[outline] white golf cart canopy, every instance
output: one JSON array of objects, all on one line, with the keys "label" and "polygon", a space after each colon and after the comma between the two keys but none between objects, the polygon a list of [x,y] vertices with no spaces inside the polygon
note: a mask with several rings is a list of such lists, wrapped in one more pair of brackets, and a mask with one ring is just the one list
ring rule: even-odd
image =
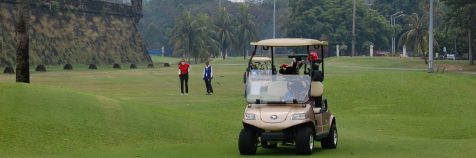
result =
[{"label": "white golf cart canopy", "polygon": [[321,41],[313,39],[293,38],[277,38],[275,39],[270,39],[262,40],[258,42],[251,42],[251,45],[256,46],[262,46],[281,47],[293,47],[310,46],[323,45],[327,46],[328,44],[329,43],[325,41]]}]

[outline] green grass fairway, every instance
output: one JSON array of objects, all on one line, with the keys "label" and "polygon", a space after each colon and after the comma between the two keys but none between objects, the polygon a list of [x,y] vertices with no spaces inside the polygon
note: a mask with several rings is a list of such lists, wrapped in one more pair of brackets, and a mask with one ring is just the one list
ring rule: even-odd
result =
[{"label": "green grass fairway", "polygon": [[[145,69],[145,64],[136,70],[128,70],[128,65],[121,70],[100,67],[97,71],[87,70],[87,66],[76,66],[74,71],[64,71],[59,67],[51,67],[47,73],[31,73],[32,84],[14,84],[14,75],[0,74],[0,158],[35,157],[41,158],[70,157],[76,158],[91,157],[105,158],[160,157],[170,158],[175,157],[240,157],[237,145],[238,134],[242,126],[241,121],[244,107],[242,75],[246,65],[242,58],[231,58],[227,61],[213,60],[215,77],[213,83],[216,94],[209,96],[205,95],[205,88],[201,75],[202,65],[192,65],[189,96],[180,96],[178,75],[175,66],[178,59],[154,57],[154,62],[170,62],[172,67],[166,68]],[[333,150],[322,150],[318,142],[313,157],[360,157],[364,158],[399,157],[474,157],[476,151],[476,75],[453,73],[426,74],[422,60],[391,58],[343,58],[330,58],[326,64],[325,95],[328,99],[331,111],[335,114],[340,138],[338,148]],[[271,150],[259,149],[257,157],[296,156],[293,148],[285,147]]]}]

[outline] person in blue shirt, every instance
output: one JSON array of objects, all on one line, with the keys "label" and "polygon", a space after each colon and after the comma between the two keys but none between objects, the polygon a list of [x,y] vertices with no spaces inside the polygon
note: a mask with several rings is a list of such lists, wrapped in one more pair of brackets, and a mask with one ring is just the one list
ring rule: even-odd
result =
[{"label": "person in blue shirt", "polygon": [[203,79],[205,82],[207,93],[207,95],[209,95],[213,94],[213,90],[212,86],[211,81],[213,78],[213,71],[212,67],[208,61],[205,63],[205,67],[203,71]]}]

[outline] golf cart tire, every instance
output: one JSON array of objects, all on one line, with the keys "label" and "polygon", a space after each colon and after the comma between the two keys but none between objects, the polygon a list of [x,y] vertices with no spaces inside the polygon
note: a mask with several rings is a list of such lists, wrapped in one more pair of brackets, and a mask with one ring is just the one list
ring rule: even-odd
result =
[{"label": "golf cart tire", "polygon": [[[297,154],[302,155],[311,155],[314,147],[314,145],[313,141],[314,141],[313,137],[314,137],[312,129],[308,127],[299,128],[296,134],[295,144]],[[312,144],[310,144],[311,142],[312,140]]]},{"label": "golf cart tire", "polygon": [[[338,140],[338,136],[337,131],[336,124],[333,122],[330,129],[329,134],[327,137],[321,140],[321,144],[322,148],[327,149],[335,149],[337,146]],[[336,141],[334,141],[334,137],[336,137]]]},{"label": "golf cart tire", "polygon": [[255,155],[257,150],[257,139],[254,130],[247,128],[245,128],[241,130],[239,137],[239,150],[241,155]]}]

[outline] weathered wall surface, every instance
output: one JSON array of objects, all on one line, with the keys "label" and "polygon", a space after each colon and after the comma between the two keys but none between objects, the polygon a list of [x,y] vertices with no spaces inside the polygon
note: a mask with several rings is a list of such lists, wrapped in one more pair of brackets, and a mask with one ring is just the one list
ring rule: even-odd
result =
[{"label": "weathered wall surface", "polygon": [[[145,53],[142,37],[137,29],[136,25],[142,17],[142,8],[141,0],[132,0],[130,4],[120,4],[94,0],[31,0],[30,54],[30,62],[33,64],[47,64],[82,63],[86,64],[93,63],[150,62],[150,57]],[[15,0],[0,0],[0,66],[9,65],[13,65],[15,60],[15,34],[14,30],[15,12]]]}]

